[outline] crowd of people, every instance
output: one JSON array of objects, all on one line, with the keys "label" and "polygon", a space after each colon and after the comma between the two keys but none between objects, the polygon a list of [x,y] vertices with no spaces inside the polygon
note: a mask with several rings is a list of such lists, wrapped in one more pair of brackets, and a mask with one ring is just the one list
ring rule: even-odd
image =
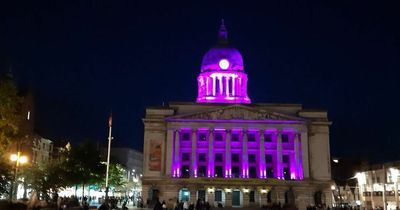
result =
[{"label": "crowd of people", "polygon": [[192,203],[189,203],[186,199],[185,201],[181,201],[177,200],[172,209],[166,208],[168,207],[165,201],[159,202],[161,201],[157,201],[154,207],[154,210],[210,210],[211,207],[208,201],[204,201],[204,199],[199,198],[196,203],[195,205],[192,201]]}]

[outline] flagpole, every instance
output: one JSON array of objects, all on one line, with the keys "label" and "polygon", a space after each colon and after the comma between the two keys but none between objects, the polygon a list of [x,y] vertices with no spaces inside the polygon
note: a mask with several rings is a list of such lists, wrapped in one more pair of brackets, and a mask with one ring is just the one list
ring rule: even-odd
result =
[{"label": "flagpole", "polygon": [[111,142],[112,138],[112,116],[110,116],[109,121],[109,128],[108,145],[108,150],[107,159],[106,176],[106,191],[105,200],[106,204],[108,204],[109,196],[108,198],[109,187],[108,185],[109,173],[110,155]]}]

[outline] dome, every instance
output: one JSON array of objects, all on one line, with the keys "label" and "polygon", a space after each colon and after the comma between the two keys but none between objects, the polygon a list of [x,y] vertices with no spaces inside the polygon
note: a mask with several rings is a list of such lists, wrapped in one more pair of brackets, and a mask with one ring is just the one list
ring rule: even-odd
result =
[{"label": "dome", "polygon": [[[210,49],[203,57],[201,68],[201,72],[208,71],[219,71],[223,70],[234,71],[243,71],[243,61],[242,57],[240,53],[237,49],[232,46],[228,44],[228,33],[224,24],[223,19],[218,34],[218,45]],[[221,61],[223,61],[223,65],[221,67]]]},{"label": "dome", "polygon": [[235,48],[229,45],[218,45],[208,50],[208,51],[203,57],[201,68],[201,71],[211,71],[215,70],[220,71],[221,69],[219,62],[224,59],[226,59],[229,63],[229,65],[228,70],[239,71],[237,70],[243,71],[244,67],[243,66],[243,60],[241,55],[239,51]]}]

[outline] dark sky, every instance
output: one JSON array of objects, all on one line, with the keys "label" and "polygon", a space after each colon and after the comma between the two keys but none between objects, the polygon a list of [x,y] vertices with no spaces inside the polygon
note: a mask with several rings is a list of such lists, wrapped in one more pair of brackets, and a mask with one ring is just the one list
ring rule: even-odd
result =
[{"label": "dark sky", "polygon": [[262,5],[247,1],[238,4],[232,1],[201,1],[181,3],[148,1],[83,1],[3,1],[0,5],[0,66],[3,72],[11,66],[20,89],[34,89],[36,96],[36,129],[42,136],[55,140],[69,140],[76,142],[86,138],[106,143],[107,133],[107,117],[112,109],[114,119],[113,146],[127,146],[142,150],[143,134],[142,120],[146,106],[157,106],[169,101],[195,101],[197,87],[196,78],[199,72],[202,55],[216,43],[220,19],[224,18],[229,32],[230,42],[241,51],[249,79],[248,92],[253,102],[282,103],[302,103],[304,108],[315,108],[328,110],[330,119],[333,123],[331,130],[331,153],[335,156],[367,157],[373,160],[391,160],[400,159],[399,147],[400,143],[399,123],[400,115],[399,97],[400,43],[400,16],[398,3],[386,1],[262,1]]}]

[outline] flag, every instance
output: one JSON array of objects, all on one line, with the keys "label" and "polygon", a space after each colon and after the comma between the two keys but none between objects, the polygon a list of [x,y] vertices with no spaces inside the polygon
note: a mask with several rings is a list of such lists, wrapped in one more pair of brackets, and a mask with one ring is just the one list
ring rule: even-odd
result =
[{"label": "flag", "polygon": [[110,114],[108,122],[109,123],[109,127],[112,127],[112,114]]}]

